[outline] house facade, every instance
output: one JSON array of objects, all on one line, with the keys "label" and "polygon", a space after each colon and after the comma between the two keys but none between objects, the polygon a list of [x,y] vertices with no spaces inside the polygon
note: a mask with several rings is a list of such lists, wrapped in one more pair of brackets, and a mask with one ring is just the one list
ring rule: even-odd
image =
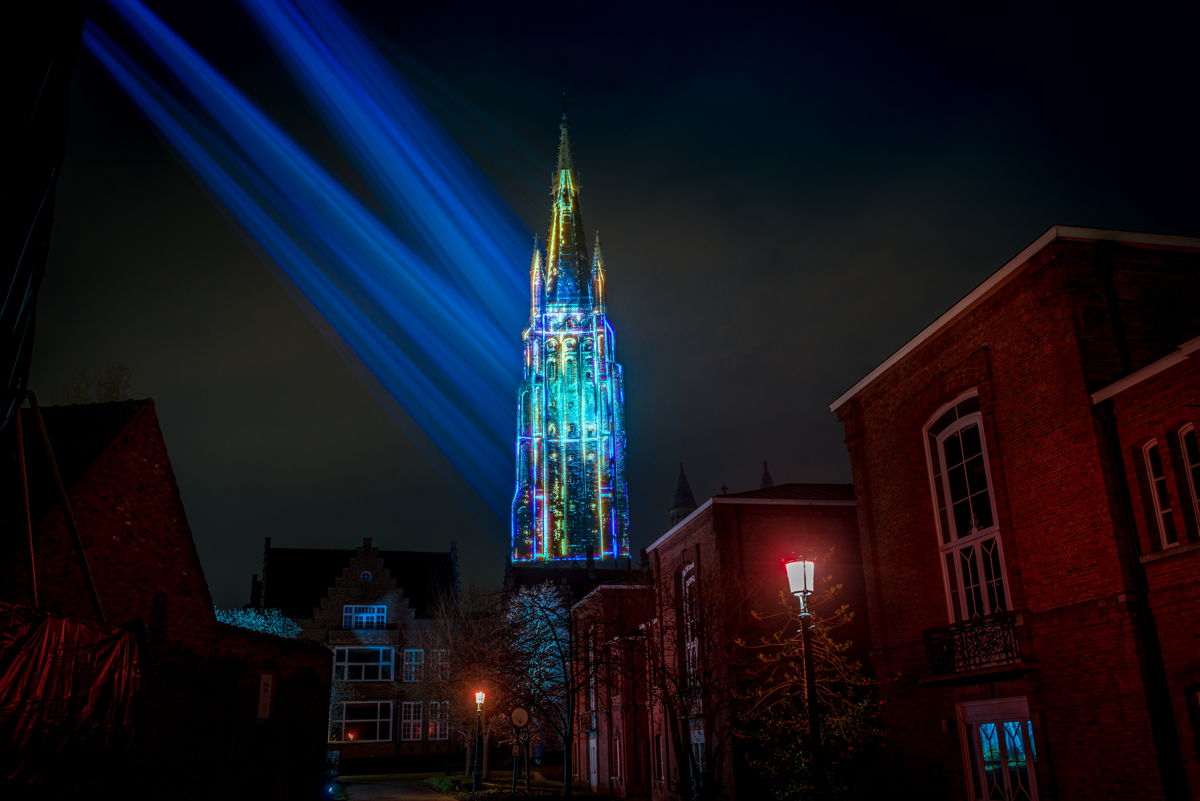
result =
[{"label": "house facade", "polygon": [[1200,590],[1196,524],[1196,342],[1200,321],[1200,239],[1054,227],[832,404],[844,426],[860,503],[858,513],[871,623],[872,661],[881,677],[890,772],[921,797],[983,799],[1185,799],[1200,795],[1195,733]]},{"label": "house facade", "polygon": [[365,769],[416,766],[443,768],[461,764],[462,738],[452,728],[451,700],[445,688],[450,679],[447,651],[430,647],[438,605],[458,595],[457,552],[382,551],[368,537],[354,550],[277,548],[266,538],[262,579],[255,578],[252,592],[255,606],[279,609],[301,627],[301,637],[327,646],[333,667],[333,691],[330,699],[328,749],[338,752],[340,764]]},{"label": "house facade", "polygon": [[[714,497],[693,510],[678,500],[689,493],[677,492],[671,515],[677,522],[647,549],[646,586],[600,586],[573,607],[580,675],[588,677],[575,703],[581,714],[576,756],[577,778],[597,793],[618,797],[649,797],[659,801],[696,797],[732,799],[759,795],[735,731],[746,665],[756,657],[749,645],[789,624],[794,615],[783,565],[787,558],[802,554],[816,558],[818,580],[843,583],[841,601],[859,609],[865,605],[852,486],[836,484],[784,484],[750,492]],[[851,640],[866,636],[865,614],[861,614],[840,633]]]}]

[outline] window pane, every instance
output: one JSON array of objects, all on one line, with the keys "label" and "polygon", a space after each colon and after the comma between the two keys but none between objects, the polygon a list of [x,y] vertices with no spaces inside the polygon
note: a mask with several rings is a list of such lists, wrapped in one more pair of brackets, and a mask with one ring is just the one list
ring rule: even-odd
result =
[{"label": "window pane", "polygon": [[978,729],[981,758],[983,770],[984,797],[990,801],[1007,801],[1006,795],[1004,791],[1004,779],[999,737],[996,723],[980,723]]},{"label": "window pane", "polygon": [[955,533],[957,537],[963,537],[967,536],[971,533],[972,525],[972,515],[971,506],[969,500],[963,500],[954,505],[953,510],[953,516],[955,528]]},{"label": "window pane", "polygon": [[964,400],[957,405],[956,409],[960,418],[980,410],[980,404],[978,396],[973,396]]},{"label": "window pane", "polygon": [[974,547],[966,547],[959,551],[964,597],[966,608],[966,618],[972,618],[983,614],[983,605],[979,574]]},{"label": "window pane", "polygon": [[946,465],[949,466],[960,464],[963,460],[963,456],[961,440],[961,432],[956,432],[945,439],[944,444],[944,448]]},{"label": "window pane", "polygon": [[1006,605],[1004,595],[1003,575],[1000,556],[1000,551],[997,539],[993,537],[981,543],[979,547],[983,558],[984,577],[987,589],[989,611],[994,612],[1004,609]]},{"label": "window pane", "polygon": [[980,441],[979,428],[975,424],[961,430],[961,438],[962,450],[964,458],[969,459],[976,456],[981,456],[982,452],[982,447]]},{"label": "window pane", "polygon": [[994,523],[990,498],[990,493],[984,491],[972,496],[971,503],[975,526],[979,530],[986,530],[992,527]]},{"label": "window pane", "polygon": [[[948,478],[950,498],[953,503],[968,498],[967,470],[963,465],[959,464],[949,468],[948,473]],[[960,535],[964,532],[960,531]]]},{"label": "window pane", "polygon": [[976,494],[980,492],[987,491],[988,485],[985,464],[982,455],[975,455],[968,460],[965,465],[967,477],[967,483],[970,494]]}]

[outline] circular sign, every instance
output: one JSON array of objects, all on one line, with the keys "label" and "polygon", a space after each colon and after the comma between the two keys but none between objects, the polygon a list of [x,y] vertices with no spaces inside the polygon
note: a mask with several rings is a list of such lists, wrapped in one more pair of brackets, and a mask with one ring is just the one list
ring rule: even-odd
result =
[{"label": "circular sign", "polygon": [[518,728],[523,728],[529,723],[529,713],[523,708],[518,707],[511,712],[510,718],[512,725]]}]

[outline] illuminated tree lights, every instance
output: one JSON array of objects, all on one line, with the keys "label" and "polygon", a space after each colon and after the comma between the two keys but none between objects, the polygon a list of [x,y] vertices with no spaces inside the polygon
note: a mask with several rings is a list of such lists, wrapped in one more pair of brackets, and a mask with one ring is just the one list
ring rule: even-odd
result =
[{"label": "illuminated tree lights", "polygon": [[531,292],[530,322],[524,333],[524,376],[518,392],[518,434],[516,444],[516,487],[512,510],[512,560],[517,561],[585,560],[590,552],[602,560],[629,556],[622,369],[615,359],[615,337],[605,309],[605,267],[598,236],[590,260],[578,203],[578,190],[564,115],[561,127],[551,220],[545,251],[535,242],[530,274]]}]

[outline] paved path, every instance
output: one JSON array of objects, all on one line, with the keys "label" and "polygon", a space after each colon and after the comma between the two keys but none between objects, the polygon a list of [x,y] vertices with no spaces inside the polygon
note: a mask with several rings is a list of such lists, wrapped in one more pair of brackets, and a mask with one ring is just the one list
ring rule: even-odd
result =
[{"label": "paved path", "polygon": [[354,776],[342,777],[340,781],[345,788],[351,801],[454,801],[451,796],[441,793],[419,780],[394,776],[381,775],[379,776]]}]

